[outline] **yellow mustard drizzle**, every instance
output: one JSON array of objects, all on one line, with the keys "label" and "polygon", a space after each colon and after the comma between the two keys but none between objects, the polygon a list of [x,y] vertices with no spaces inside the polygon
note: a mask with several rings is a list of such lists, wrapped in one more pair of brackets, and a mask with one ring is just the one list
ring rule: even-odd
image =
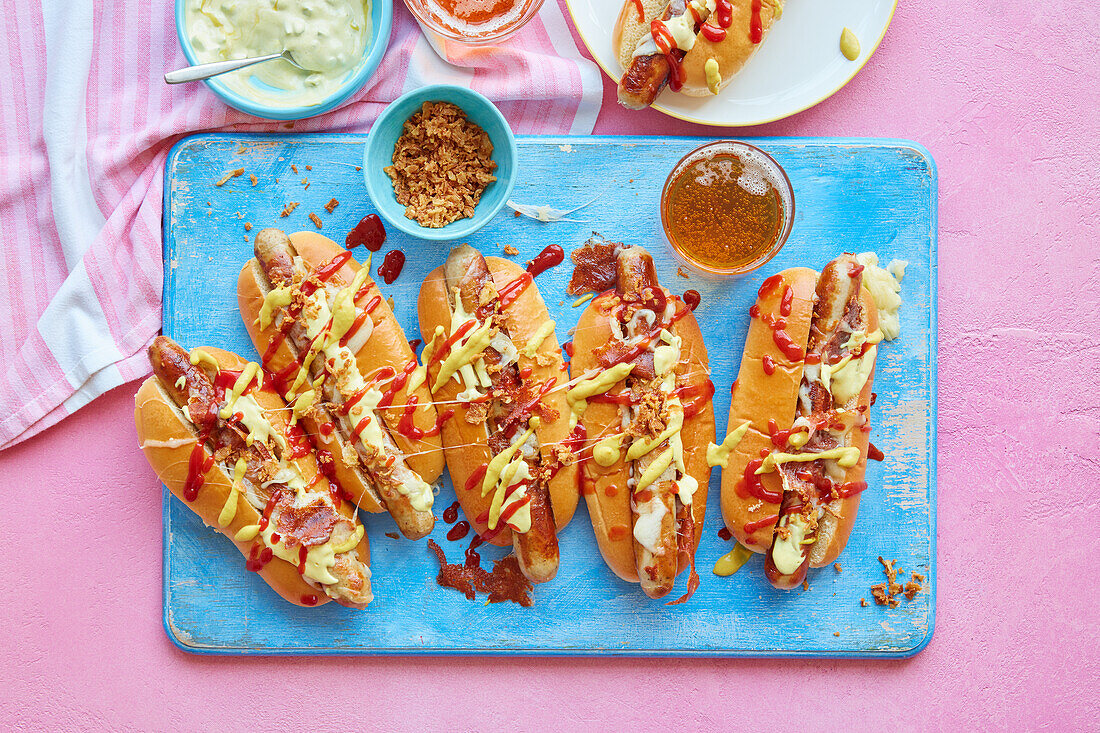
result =
[{"label": "yellow mustard drizzle", "polygon": [[713,570],[713,574],[723,577],[727,577],[736,573],[752,556],[752,551],[739,543],[736,543],[734,548],[729,552],[718,559],[715,563]]},{"label": "yellow mustard drizzle", "polygon": [[836,460],[837,464],[844,468],[851,468],[858,464],[860,453],[859,448],[852,446],[835,448],[816,453],[802,453],[796,454],[777,452],[770,453],[764,460],[762,464],[754,473],[759,474],[773,472],[778,465],[790,462],[810,462],[818,460]]},{"label": "yellow mustard drizzle", "polygon": [[537,417],[532,417],[530,426],[516,442],[492,458],[487,467],[485,476],[483,478],[481,488],[481,496],[485,497],[492,490],[498,486],[503,469],[511,462],[514,456],[532,435],[537,425]]},{"label": "yellow mustard drizzle", "polygon": [[230,492],[220,513],[218,519],[219,526],[224,528],[230,525],[233,521],[236,515],[241,482],[247,469],[247,462],[243,457],[238,459],[235,465],[234,474]]},{"label": "yellow mustard drizzle", "polygon": [[580,306],[587,302],[595,297],[595,293],[588,293],[574,300],[571,307],[575,308]]},{"label": "yellow mustard drizzle", "polygon": [[663,442],[670,439],[682,429],[684,417],[682,407],[678,405],[679,400],[669,401],[669,408],[679,407],[681,409],[670,409],[669,419],[665,430],[655,438],[638,440],[633,443],[628,450],[626,457],[628,461],[634,461],[648,454]]},{"label": "yellow mustard drizzle", "polygon": [[[260,371],[260,365],[254,362],[248,362],[236,380],[223,406],[219,411],[218,416],[224,420],[230,418],[234,413],[233,407],[250,384]],[[257,382],[258,386],[262,386],[262,379]]]},{"label": "yellow mustard drizzle", "polygon": [[674,457],[674,449],[670,446],[656,458],[642,474],[638,481],[635,492],[641,491],[654,483],[672,464]]},{"label": "yellow mustard drizzle", "polygon": [[206,351],[199,348],[194,348],[189,352],[190,363],[195,366],[205,363],[209,364],[216,372],[220,372],[220,366],[217,360]]},{"label": "yellow mustard drizzle", "polygon": [[463,367],[469,365],[478,356],[482,353],[492,339],[491,328],[491,323],[485,323],[468,335],[461,346],[453,347],[440,366],[440,370],[432,388],[433,392],[437,390],[450,379]]},{"label": "yellow mustard drizzle", "polygon": [[593,451],[593,459],[598,466],[605,467],[609,467],[614,464],[620,459],[621,453],[621,441],[624,434],[618,433],[604,438],[595,444]]},{"label": "yellow mustard drizzle", "polygon": [[539,350],[542,344],[548,336],[554,332],[556,323],[552,320],[548,320],[543,323],[532,337],[528,343],[520,352],[529,358],[533,358]]},{"label": "yellow mustard drizzle", "polygon": [[714,57],[707,59],[704,65],[707,87],[711,94],[718,95],[722,81],[722,77],[720,72],[718,63]]},{"label": "yellow mustard drizzle", "polygon": [[257,322],[261,330],[265,330],[272,324],[275,309],[288,306],[293,301],[293,293],[294,287],[291,285],[286,285],[269,290],[264,296],[263,302],[261,306]]},{"label": "yellow mustard drizzle", "polygon": [[575,427],[577,420],[587,407],[587,399],[598,394],[606,393],[609,389],[627,377],[634,367],[634,363],[619,363],[591,378],[581,381],[568,391],[566,395],[571,412],[570,428]]},{"label": "yellow mustard drizzle", "polygon": [[317,393],[315,387],[305,391],[297,396],[291,406],[292,410],[290,424],[292,425],[296,423],[298,419],[307,414],[311,407],[316,403]]},{"label": "yellow mustard drizzle", "polygon": [[796,448],[800,448],[806,444],[809,440],[811,434],[805,430],[792,433],[789,435],[787,443],[791,446]]},{"label": "yellow mustard drizzle", "polygon": [[[526,494],[523,489],[517,489],[505,502],[505,495],[508,488],[523,481],[529,481],[534,478],[527,463],[521,456],[513,459],[502,469],[496,492],[490,507],[488,522],[488,529],[495,529],[506,506],[521,500]],[[531,521],[529,503],[514,514],[511,523],[515,530],[524,533],[530,530]]]},{"label": "yellow mustard drizzle", "polygon": [[711,467],[721,466],[723,468],[727,468],[730,454],[733,449],[740,443],[747,431],[751,423],[746,421],[737,428],[727,434],[721,444],[709,443],[707,450],[707,464]]},{"label": "yellow mustard drizzle", "polygon": [[786,575],[794,573],[801,565],[804,560],[802,546],[814,542],[813,538],[809,538],[809,543],[806,537],[808,528],[801,515],[786,515],[783,526],[789,530],[786,540],[777,535],[772,549],[772,560],[777,570]]},{"label": "yellow mustard drizzle", "polygon": [[248,542],[254,539],[259,533],[260,529],[258,524],[253,524],[251,525],[246,525],[239,530],[234,537],[234,540],[238,542]]},{"label": "yellow mustard drizzle", "polygon": [[356,309],[354,299],[355,295],[365,282],[369,274],[369,269],[365,267],[357,271],[350,285],[338,291],[334,299],[332,307],[331,323],[328,334],[325,338],[327,347],[341,340],[354,323],[356,316]]}]

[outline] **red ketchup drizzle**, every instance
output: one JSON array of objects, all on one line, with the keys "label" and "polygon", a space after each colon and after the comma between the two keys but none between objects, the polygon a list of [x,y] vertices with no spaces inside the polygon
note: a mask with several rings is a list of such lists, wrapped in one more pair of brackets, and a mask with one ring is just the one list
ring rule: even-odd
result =
[{"label": "red ketchup drizzle", "polygon": [[455,501],[443,512],[442,517],[447,524],[452,524],[456,522],[458,517],[459,502]]},{"label": "red ketchup drizzle", "polygon": [[[590,403],[597,403],[627,405],[637,404],[639,400],[631,391],[627,390],[619,393],[606,393],[594,395],[586,400]],[[688,389],[688,387],[683,387],[679,389]]]},{"label": "red ketchup drizzle", "polygon": [[389,367],[383,368],[375,378],[377,380],[393,377],[388,388],[383,393],[383,395],[378,404],[379,407],[389,407],[392,403],[399,391],[404,388],[410,375],[417,367],[417,361],[414,359],[407,363],[400,374],[394,375],[393,369]]},{"label": "red ketchup drizzle", "polygon": [[402,271],[406,258],[403,252],[395,249],[388,252],[385,257],[383,262],[377,270],[377,274],[381,277],[387,285],[393,284]]},{"label": "red ketchup drizzle", "polygon": [[849,277],[854,278],[860,275],[864,270],[864,265],[860,264],[850,266],[848,273]]},{"label": "red ketchup drizzle", "polygon": [[302,595],[300,600],[303,605],[312,607],[318,605],[318,596],[311,594],[306,595]]},{"label": "red ketchup drizzle", "polygon": [[449,420],[455,416],[455,409],[448,409],[437,414],[435,425],[427,431],[422,434],[425,436],[432,436],[439,435],[444,424]]},{"label": "red ketchup drizzle", "polygon": [[418,349],[422,342],[421,339],[413,339],[408,341],[410,349],[414,352]]},{"label": "red ketchup drizzle", "polygon": [[271,541],[274,545],[275,544],[279,543],[281,539],[281,536],[277,533],[272,532],[271,537]]},{"label": "red ketchup drizzle", "polygon": [[470,525],[467,521],[463,520],[454,525],[446,534],[447,539],[451,541],[459,541],[465,538],[468,534],[470,529]]},{"label": "red ketchup drizzle", "polygon": [[811,365],[820,364],[821,360],[821,355],[818,353],[810,353],[805,356],[805,363]]},{"label": "red ketchup drizzle", "polygon": [[424,437],[425,431],[414,424],[414,416],[418,400],[418,397],[414,395],[408,398],[404,411],[397,425],[397,432],[404,436],[413,440],[419,440]]},{"label": "red ketchup drizzle", "polygon": [[701,26],[700,31],[703,37],[712,42],[717,43],[723,40],[726,36],[727,31],[723,28],[717,27],[709,24],[709,23],[705,23]]},{"label": "red ketchup drizzle", "polygon": [[475,534],[469,546],[465,552],[465,565],[469,567],[479,567],[481,558],[478,552],[476,552],[476,548],[483,544],[485,540],[480,535]]},{"label": "red ketchup drizzle", "polygon": [[381,301],[381,295],[376,295],[368,303],[365,309],[359,312],[348,330],[340,340],[340,346],[346,347],[350,341],[356,334],[369,317],[371,312]]},{"label": "red ketchup drizzle", "polygon": [[761,14],[762,4],[762,0],[752,0],[749,36],[751,43],[758,44],[762,42],[763,38],[763,28]]},{"label": "red ketchup drizzle", "polygon": [[795,362],[802,361],[804,357],[804,353],[801,347],[797,345],[785,329],[787,324],[785,320],[781,318],[777,319],[768,315],[763,318],[764,322],[772,329],[773,340],[776,345],[788,360]]},{"label": "red ketchup drizzle", "polygon": [[750,318],[759,318],[761,314],[760,312],[759,305],[753,304],[749,309]]},{"label": "red ketchup drizzle", "polygon": [[452,347],[476,325],[476,321],[471,319],[462,324],[441,346],[433,355],[429,365],[442,361],[444,357],[448,354]]},{"label": "red ketchup drizzle", "polygon": [[773,445],[779,448],[783,448],[788,444],[790,436],[794,433],[801,431],[801,428],[793,428],[780,430],[775,419],[768,419],[767,426]]},{"label": "red ketchup drizzle", "polygon": [[267,501],[259,523],[259,529],[261,532],[266,529],[270,520],[271,513],[281,497],[281,491],[277,490],[269,497],[268,503]]},{"label": "red ketchup drizzle", "polygon": [[757,521],[749,522],[744,525],[744,530],[747,534],[751,534],[759,529],[775,525],[779,518],[778,515],[773,515]]},{"label": "red ketchup drizzle", "polygon": [[574,346],[572,341],[568,341],[563,344],[563,348],[565,352],[571,359],[574,353]]},{"label": "red ketchup drizzle", "polygon": [[867,457],[869,460],[880,461],[880,462],[884,460],[884,454],[882,451],[872,444],[869,444],[867,452]]},{"label": "red ketchup drizzle", "polygon": [[[325,282],[331,278],[337,272],[351,259],[352,255],[351,251],[346,251],[339,254],[330,261],[316,270],[313,274],[319,281]],[[308,296],[315,292],[319,285],[311,279],[303,282],[299,288],[304,295]]]},{"label": "red ketchup drizzle", "polygon": [[587,435],[585,426],[578,423],[573,430],[562,444],[565,448],[575,455],[579,454],[583,450]]},{"label": "red ketchup drizzle", "polygon": [[[531,496],[528,495],[513,503],[505,510],[501,514],[498,521],[498,526],[502,527],[507,525],[508,520],[523,507],[531,502]],[[514,489],[518,490],[518,487],[526,484],[524,483],[515,485]]]},{"label": "red ketchup drizzle", "polygon": [[713,382],[709,379],[701,385],[691,385],[678,388],[673,392],[679,395],[697,396],[697,398],[683,406],[683,414],[685,419],[693,417],[701,412],[714,395],[715,389]]},{"label": "red ketchup drizzle", "polygon": [[185,500],[189,502],[195,501],[205,481],[205,474],[213,467],[214,461],[213,455],[208,455],[205,446],[210,430],[206,429],[199,435],[190,455],[188,467],[188,474],[183,491]]},{"label": "red ketchup drizzle", "polygon": [[732,3],[728,0],[717,0],[716,5],[715,13],[718,24],[721,28],[728,28],[732,23]]},{"label": "red ketchup drizzle", "polygon": [[536,277],[550,268],[561,264],[564,260],[564,250],[559,244],[550,244],[539,253],[527,266],[526,272],[530,274],[532,278]]},{"label": "red ketchup drizzle", "polygon": [[793,300],[793,290],[789,285],[785,289],[781,299],[780,308],[780,315],[784,317],[789,316],[792,310]]},{"label": "red ketchup drizzle", "polygon": [[273,551],[268,547],[264,547],[260,544],[255,544],[251,549],[246,565],[246,569],[252,572],[260,572],[273,558]]},{"label": "red ketchup drizzle", "polygon": [[643,5],[641,0],[633,0],[634,7],[636,8],[638,15],[638,21],[640,22],[644,21],[644,10]]},{"label": "red ketchup drizzle", "polygon": [[774,360],[770,355],[766,354],[762,356],[762,368],[766,375],[773,375],[776,369],[776,365]]},{"label": "red ketchup drizzle", "polygon": [[498,292],[498,300],[500,309],[506,309],[533,281],[533,275],[529,272],[525,272],[512,281],[501,287]]},{"label": "red ketchup drizzle", "polygon": [[782,275],[777,274],[765,279],[758,290],[758,298],[763,299],[782,282],[783,278]]},{"label": "red ketchup drizzle", "polygon": [[651,32],[658,50],[665,55],[669,68],[669,88],[673,91],[679,91],[682,87],[685,76],[680,59],[675,54],[677,48],[674,38],[661,20],[657,19],[651,22]]},{"label": "red ketchup drizzle", "polygon": [[478,467],[469,477],[465,483],[464,488],[468,491],[479,489],[487,471],[488,465],[487,463]]},{"label": "red ketchup drizzle", "polygon": [[732,539],[732,535],[730,531],[727,527],[723,527],[718,530],[718,534],[719,538],[725,541],[728,541]]},{"label": "red ketchup drizzle", "polygon": [[305,545],[301,545],[299,551],[299,556],[298,571],[299,575],[304,575],[308,553],[308,549]]},{"label": "red ketchup drizzle", "polygon": [[694,6],[689,4],[688,9],[692,16],[695,25],[699,25],[703,22],[703,18],[698,11]]},{"label": "red ketchup drizzle", "polygon": [[386,239],[386,231],[379,217],[375,214],[368,214],[346,236],[345,246],[350,249],[363,244],[371,252],[378,251]]},{"label": "red ketchup drizzle", "polygon": [[841,498],[849,498],[862,492],[867,489],[868,486],[866,481],[855,481],[851,482],[847,482],[836,487],[836,491]]},{"label": "red ketchup drizzle", "polygon": [[763,457],[749,461],[745,468],[742,480],[738,482],[737,487],[738,493],[756,498],[769,503],[778,504],[782,499],[782,494],[771,492],[763,486],[759,475],[754,474],[763,464]]},{"label": "red ketchup drizzle", "polygon": [[701,296],[696,290],[688,290],[683,295],[683,301],[691,311],[695,311],[701,302]]}]

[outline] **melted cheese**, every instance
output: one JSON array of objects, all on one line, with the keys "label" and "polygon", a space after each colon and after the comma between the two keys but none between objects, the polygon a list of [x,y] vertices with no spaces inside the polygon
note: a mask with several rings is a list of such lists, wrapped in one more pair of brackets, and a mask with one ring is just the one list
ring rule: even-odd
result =
[{"label": "melted cheese", "polygon": [[662,520],[667,513],[667,508],[662,500],[655,495],[652,499],[637,506],[637,516],[634,523],[633,534],[636,541],[652,554],[656,555],[661,554],[662,550],[659,546],[660,540]]},{"label": "melted cheese", "polygon": [[[232,414],[240,416],[240,421],[248,430],[246,444],[250,446],[258,439],[265,444],[269,444],[273,441],[285,453],[288,448],[286,438],[270,421],[265,412],[252,395],[242,395],[236,399]],[[227,404],[229,399],[229,391],[227,390]]]},{"label": "melted cheese", "polygon": [[782,526],[786,527],[789,531],[788,537],[784,539],[777,534],[772,548],[772,560],[777,570],[784,575],[789,575],[795,573],[804,561],[803,547],[807,532],[807,526],[801,515],[787,515]]},{"label": "melted cheese", "polygon": [[901,283],[908,262],[903,260],[892,260],[885,268],[879,267],[879,257],[873,252],[864,252],[856,256],[857,261],[864,266],[862,283],[871,294],[878,308],[879,326],[888,342],[898,337],[900,330],[899,310],[902,303],[900,295]]},{"label": "melted cheese", "polygon": [[[706,21],[710,14],[715,10],[717,0],[692,0],[683,13],[663,22],[673,40],[675,47],[687,52],[693,47],[697,36],[694,17],[692,13],[692,7],[698,13],[701,23]],[[654,40],[652,31],[641,38],[634,52],[633,57],[656,54],[660,52]]]},{"label": "melted cheese", "polygon": [[709,443],[707,450],[707,464],[711,467],[721,466],[723,468],[727,468],[730,454],[733,449],[741,442],[751,423],[747,420],[737,428],[727,434],[721,444]]},{"label": "melted cheese", "polygon": [[[253,380],[260,372],[260,365],[254,362],[248,362],[236,380],[231,390],[227,393],[225,402],[219,412],[219,417],[224,420],[234,414],[234,405]],[[262,378],[257,382],[257,386],[262,386]]]},{"label": "melted cheese", "polygon": [[821,381],[829,388],[836,405],[845,405],[863,389],[874,367],[877,351],[877,346],[871,346],[859,359],[851,359],[851,353],[834,366],[822,364]]},{"label": "melted cheese", "polygon": [[269,290],[265,295],[260,310],[258,318],[258,324],[261,330],[266,330],[271,324],[273,320],[273,315],[276,309],[286,307],[292,302],[294,286],[290,285],[286,285]]}]

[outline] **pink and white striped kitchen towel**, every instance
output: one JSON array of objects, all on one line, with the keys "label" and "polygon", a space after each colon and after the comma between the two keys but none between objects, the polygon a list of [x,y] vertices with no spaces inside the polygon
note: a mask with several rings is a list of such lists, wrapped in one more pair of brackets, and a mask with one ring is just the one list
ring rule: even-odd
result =
[{"label": "pink and white striped kitchen towel", "polygon": [[[186,64],[177,42],[170,0],[41,0],[0,0],[4,21],[0,57],[0,275],[0,450],[51,426],[106,391],[148,372],[144,350],[160,328],[162,269],[161,213],[163,164],[168,149],[180,136],[201,131],[262,131],[285,129],[227,108],[202,84],[166,86],[162,73]],[[445,82],[468,85],[495,100],[517,133],[587,133],[592,131],[602,98],[600,71],[577,51],[559,1],[547,0],[539,15],[506,44],[493,50],[443,61],[399,0],[395,0],[391,45],[368,87],[341,109],[294,125],[294,131],[366,131],[384,105],[406,91],[428,83]]]}]

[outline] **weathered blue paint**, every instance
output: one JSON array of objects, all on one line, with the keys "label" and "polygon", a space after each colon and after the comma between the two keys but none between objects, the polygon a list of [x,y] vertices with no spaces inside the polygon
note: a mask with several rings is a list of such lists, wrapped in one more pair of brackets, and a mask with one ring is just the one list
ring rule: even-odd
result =
[{"label": "weathered blue paint", "polygon": [[[657,199],[666,175],[680,156],[706,140],[694,138],[596,137],[576,138],[526,137],[519,140],[519,178],[513,199],[567,209],[598,197],[571,217],[582,222],[546,224],[512,216],[508,209],[469,241],[491,255],[516,245],[522,262],[555,241],[571,251],[595,229],[608,237],[650,247],[663,282],[678,293],[693,287],[703,295],[698,314],[709,347],[719,432],[724,433],[730,387],[738,368],[749,308],[761,279],[785,266],[822,264],[841,251],[876,250],[885,261],[895,256],[911,260],[903,286],[902,337],[880,350],[872,439],[889,458],[871,464],[860,516],[838,573],[831,567],[812,572],[809,591],[778,593],[764,581],[760,556],[731,578],[716,578],[709,568],[731,545],[719,539],[718,472],[712,474],[707,522],[698,555],[702,586],[689,604],[673,607],[653,602],[609,572],[599,557],[583,505],[561,537],[563,563],[557,580],[535,590],[535,608],[473,602],[434,584],[437,566],[423,542],[390,539],[393,524],[387,515],[364,515],[372,542],[375,602],[363,613],[332,605],[306,610],[282,602],[245,566],[237,552],[165,491],[164,532],[164,621],[171,640],[189,652],[242,654],[516,654],[900,657],[919,652],[932,635],[935,602],[936,278],[937,177],[931,156],[921,146],[901,140],[755,139],[784,166],[795,188],[797,209],[793,233],[783,252],[761,272],[731,283],[679,278],[661,232]],[[234,282],[258,228],[313,229],[309,212],[323,219],[324,233],[338,240],[371,209],[359,166],[364,135],[253,136],[234,134],[188,137],[173,148],[166,167],[164,332],[186,345],[215,344],[256,358],[237,311]],[[392,287],[383,285],[409,338],[417,338],[415,303],[419,283],[445,256],[449,245],[421,242],[393,232],[383,251],[396,247],[409,255],[404,273]],[[859,604],[883,578],[879,554],[927,577],[926,591],[894,610]],[[581,314],[563,291],[570,270],[562,265],[537,279],[563,339]],[[454,561],[467,543],[448,543],[441,520],[434,536]],[[455,499],[448,480],[437,498],[437,515]],[[246,172],[217,188],[213,182],[239,167]],[[278,216],[285,203],[301,202],[285,219]],[[322,207],[334,196],[340,203],[331,216]],[[500,553],[483,549],[486,562]]]}]

